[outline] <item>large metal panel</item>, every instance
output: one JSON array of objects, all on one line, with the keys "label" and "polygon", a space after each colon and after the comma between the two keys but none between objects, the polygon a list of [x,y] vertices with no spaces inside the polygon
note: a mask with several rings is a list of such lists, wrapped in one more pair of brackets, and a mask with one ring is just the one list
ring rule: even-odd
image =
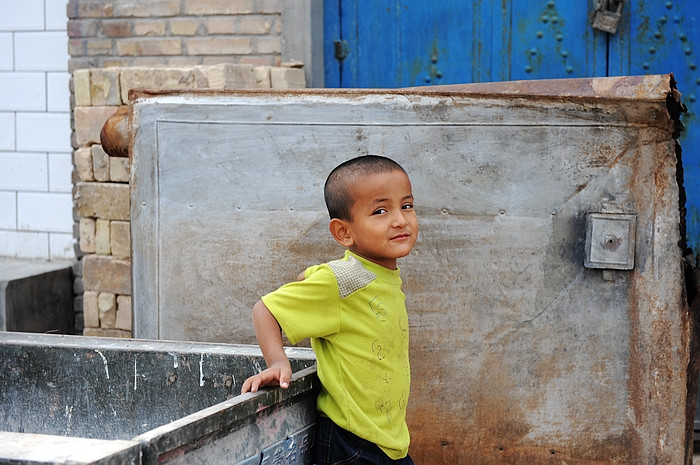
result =
[{"label": "large metal panel", "polygon": [[[594,464],[682,463],[686,452],[685,407],[694,397],[685,395],[690,337],[681,263],[679,193],[673,119],[678,113],[665,100],[675,101],[670,76],[541,81],[389,91],[332,91],[136,94],[133,105],[132,219],[135,329],[137,336],[236,342],[254,341],[249,307],[264,293],[292,279],[308,265],[338,257],[342,252],[329,236],[321,186],[328,172],[339,162],[360,154],[375,153],[393,157],[408,170],[413,183],[422,234],[412,254],[400,262],[409,306],[413,379],[409,413],[413,456],[422,464],[467,463]],[[632,270],[586,268],[586,220],[590,213],[635,220],[636,232],[620,242],[635,244]],[[623,229],[597,234],[609,246]]]}]

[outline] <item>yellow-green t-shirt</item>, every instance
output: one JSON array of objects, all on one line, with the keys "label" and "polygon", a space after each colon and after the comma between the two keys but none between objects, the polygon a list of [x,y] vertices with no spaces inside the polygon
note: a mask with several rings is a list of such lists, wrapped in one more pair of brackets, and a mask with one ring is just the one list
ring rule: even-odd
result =
[{"label": "yellow-green t-shirt", "polygon": [[398,270],[390,270],[347,251],[344,258],[308,268],[303,281],[289,283],[261,299],[275,317],[289,340],[294,344],[308,337],[317,358],[318,374],[322,386],[317,403],[318,410],[339,426],[377,445],[393,460],[407,456],[410,439],[405,417],[410,388],[409,345],[408,319]]}]

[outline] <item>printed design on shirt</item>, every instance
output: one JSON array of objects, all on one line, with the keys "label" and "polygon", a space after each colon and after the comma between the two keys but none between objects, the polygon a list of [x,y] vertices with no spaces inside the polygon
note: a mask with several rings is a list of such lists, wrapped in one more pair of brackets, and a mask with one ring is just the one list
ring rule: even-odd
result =
[{"label": "printed design on shirt", "polygon": [[393,416],[394,405],[393,401],[380,399],[375,402],[375,407],[377,411],[386,415],[387,424],[392,422]]},{"label": "printed design on shirt", "polygon": [[381,301],[378,295],[373,298],[373,299],[369,301],[369,305],[376,318],[381,322],[385,322],[387,318],[387,310],[383,302]]},{"label": "printed design on shirt", "polygon": [[336,277],[338,285],[341,300],[354,292],[366,286],[376,279],[376,275],[365,268],[360,261],[351,256],[346,260],[335,260],[327,263]]},{"label": "printed design on shirt", "polygon": [[382,360],[386,357],[386,353],[384,346],[378,341],[380,340],[374,340],[372,343],[372,352],[376,355],[377,359],[381,361]]}]

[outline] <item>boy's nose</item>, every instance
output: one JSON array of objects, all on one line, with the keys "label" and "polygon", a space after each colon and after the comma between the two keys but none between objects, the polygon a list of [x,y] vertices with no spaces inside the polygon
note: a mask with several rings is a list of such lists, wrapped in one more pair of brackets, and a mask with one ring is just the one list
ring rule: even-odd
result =
[{"label": "boy's nose", "polygon": [[394,227],[402,227],[407,226],[408,222],[405,216],[401,210],[394,215],[393,219],[393,223]]}]

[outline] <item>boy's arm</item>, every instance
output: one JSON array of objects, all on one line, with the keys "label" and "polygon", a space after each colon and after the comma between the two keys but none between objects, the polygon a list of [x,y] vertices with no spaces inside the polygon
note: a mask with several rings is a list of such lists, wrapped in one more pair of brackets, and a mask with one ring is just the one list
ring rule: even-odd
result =
[{"label": "boy's arm", "polygon": [[289,360],[284,350],[280,326],[275,318],[262,301],[258,301],[253,308],[253,319],[256,336],[267,365],[267,369],[247,379],[242,386],[241,394],[248,392],[256,392],[259,387],[278,385],[284,389],[288,388],[292,372]]}]

